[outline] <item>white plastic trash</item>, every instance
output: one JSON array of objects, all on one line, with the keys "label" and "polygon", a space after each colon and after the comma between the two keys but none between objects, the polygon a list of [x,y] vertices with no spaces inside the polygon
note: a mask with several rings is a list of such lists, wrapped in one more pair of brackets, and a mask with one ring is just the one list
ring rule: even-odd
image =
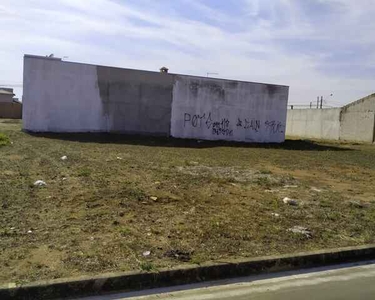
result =
[{"label": "white plastic trash", "polygon": [[298,205],[298,201],[294,199],[291,199],[287,197],[286,196],[283,200],[284,203],[289,205],[296,206]]},{"label": "white plastic trash", "polygon": [[48,185],[46,184],[47,183],[41,180],[38,180],[34,182],[34,186],[39,186],[39,187]]}]

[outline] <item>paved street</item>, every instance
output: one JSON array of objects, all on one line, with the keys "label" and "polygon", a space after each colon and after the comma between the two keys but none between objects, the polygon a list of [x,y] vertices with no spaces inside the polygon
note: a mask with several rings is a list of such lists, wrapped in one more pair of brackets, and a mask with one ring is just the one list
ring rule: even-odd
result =
[{"label": "paved street", "polygon": [[264,276],[255,276],[232,280],[185,286],[168,289],[160,289],[142,292],[122,294],[99,297],[93,297],[83,299],[85,300],[113,300],[117,299],[138,300],[168,299],[175,300],[185,300],[189,299],[200,300],[219,299],[246,300],[244,299],[265,300],[275,299],[282,300],[307,299],[322,300],[338,299],[347,300],[359,299],[363,300],[370,299],[375,299],[375,262],[367,262],[366,264],[337,266],[330,269],[314,269],[300,273],[287,272]]}]

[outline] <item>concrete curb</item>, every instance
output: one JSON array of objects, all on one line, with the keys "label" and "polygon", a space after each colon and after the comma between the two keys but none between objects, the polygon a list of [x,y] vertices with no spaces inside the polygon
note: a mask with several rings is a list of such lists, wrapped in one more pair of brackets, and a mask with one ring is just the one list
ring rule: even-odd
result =
[{"label": "concrete curb", "polygon": [[72,297],[70,298],[129,291],[179,285],[199,282],[245,276],[263,273],[268,273],[313,267],[324,266],[335,264],[375,259],[375,245],[364,245],[366,246],[353,247],[302,253],[291,255],[274,256],[264,257],[246,260],[238,260],[227,262],[212,263],[200,266],[189,266],[170,270],[161,270],[157,272],[139,273],[141,272],[117,273],[113,273],[96,276],[42,281],[34,283],[17,286],[14,283],[7,286],[0,286],[0,299],[4,300],[9,299],[51,299]]}]

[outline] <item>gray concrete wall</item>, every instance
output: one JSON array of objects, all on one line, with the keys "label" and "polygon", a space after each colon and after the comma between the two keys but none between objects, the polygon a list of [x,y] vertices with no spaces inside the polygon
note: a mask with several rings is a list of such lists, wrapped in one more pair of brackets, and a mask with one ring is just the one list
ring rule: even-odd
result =
[{"label": "gray concrete wall", "polygon": [[375,112],[375,94],[373,94],[368,96],[351,103],[347,105],[342,108],[343,112],[343,113],[350,112]]},{"label": "gray concrete wall", "polygon": [[117,132],[160,134],[169,135],[173,80],[172,75],[149,72],[73,63],[41,57],[25,56],[24,63],[24,89],[23,93],[24,113],[24,129],[32,131],[49,132]]},{"label": "gray concrete wall", "polygon": [[358,141],[371,142],[375,142],[375,94],[373,94],[354,102],[347,105],[342,108],[341,118],[340,139],[345,140]]},{"label": "gray concrete wall", "polygon": [[[224,80],[108,67],[66,62],[53,58],[30,56],[26,55],[24,59],[24,89],[23,94],[24,112],[24,129],[32,131],[51,132],[117,132],[171,136],[185,138],[213,139],[260,142],[283,142],[285,137],[286,110],[288,97],[288,87],[275,85]],[[199,118],[200,128],[196,127]]]},{"label": "gray concrete wall", "polygon": [[293,137],[307,138],[326,139],[339,140],[340,134],[340,108],[335,108],[331,109],[298,109],[288,110],[287,115],[287,120],[286,135]]},{"label": "gray concrete wall", "polygon": [[170,128],[173,82],[173,75],[161,73],[105,67],[97,67],[97,74],[102,110],[103,115],[107,118],[107,131],[117,132],[138,133],[164,135],[169,135]]},{"label": "gray concrete wall", "polygon": [[341,140],[367,142],[375,142],[375,95],[371,95],[341,108],[329,109],[302,109],[288,110],[287,121],[287,127],[286,132],[287,136],[302,138],[330,139],[335,140]]},{"label": "gray concrete wall", "polygon": [[341,116],[340,139],[343,140],[353,141],[370,142],[370,143],[374,142],[374,138],[375,114],[374,112],[361,112],[357,111],[349,112],[345,112],[343,111]]},{"label": "gray concrete wall", "polygon": [[255,83],[213,79],[188,76],[176,76],[173,94],[171,136],[181,138],[194,138],[210,140],[228,140],[254,142],[283,142],[285,138],[286,110],[288,97],[288,87]]}]

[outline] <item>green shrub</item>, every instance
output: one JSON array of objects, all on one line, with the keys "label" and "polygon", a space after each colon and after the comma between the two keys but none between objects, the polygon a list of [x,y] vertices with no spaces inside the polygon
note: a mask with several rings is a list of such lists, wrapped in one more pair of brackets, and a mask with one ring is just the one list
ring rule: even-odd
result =
[{"label": "green shrub", "polygon": [[0,146],[2,146],[10,144],[10,142],[9,138],[6,134],[2,133],[0,133]]}]

